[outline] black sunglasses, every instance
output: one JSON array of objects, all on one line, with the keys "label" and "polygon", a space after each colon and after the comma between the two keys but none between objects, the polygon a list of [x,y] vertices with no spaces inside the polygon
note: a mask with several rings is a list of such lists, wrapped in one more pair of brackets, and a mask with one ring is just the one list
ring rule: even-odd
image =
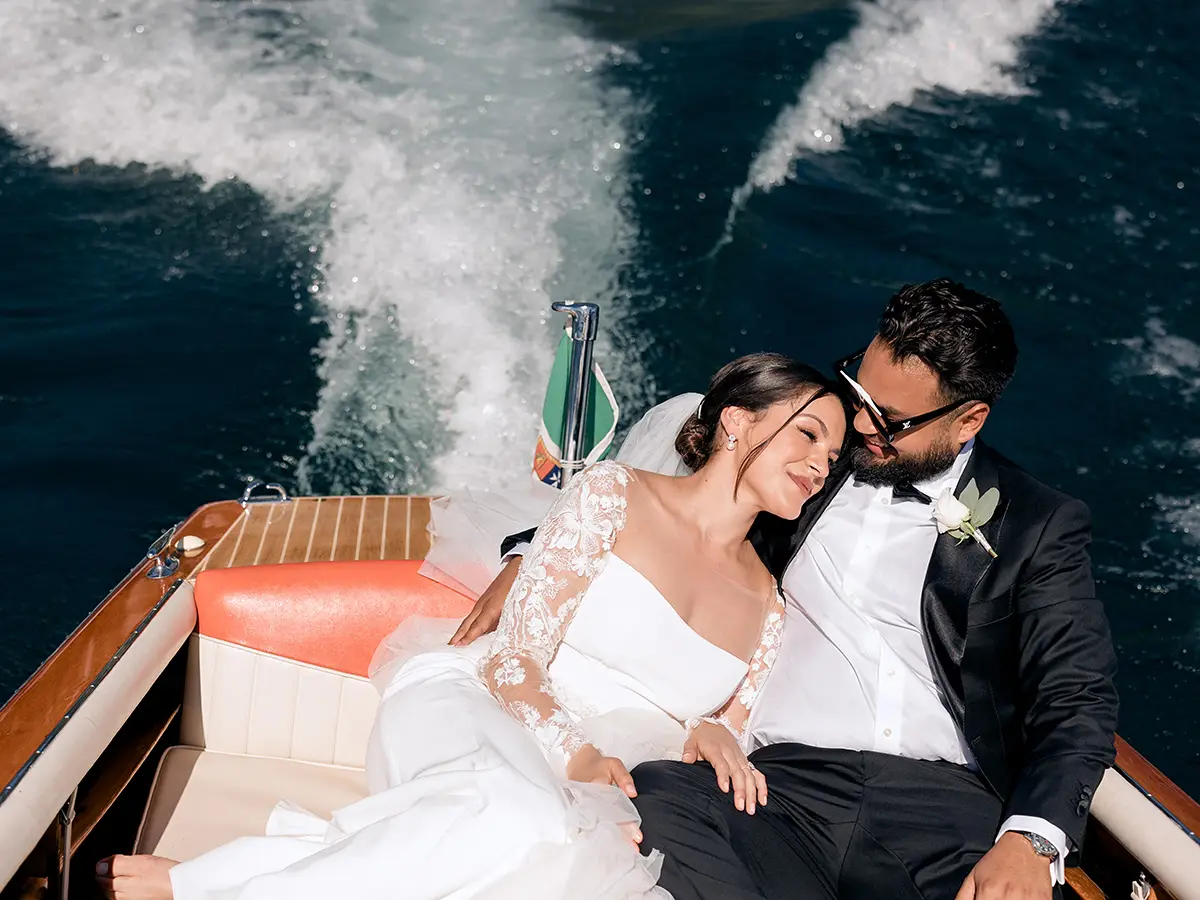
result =
[{"label": "black sunglasses", "polygon": [[834,365],[836,373],[847,382],[853,393],[851,400],[856,408],[861,409],[865,408],[875,427],[887,443],[891,444],[896,437],[942,416],[962,406],[965,401],[959,400],[929,412],[906,418],[895,423],[883,413],[868,392],[846,371],[848,367],[862,359],[868,348],[864,348],[837,361]]}]

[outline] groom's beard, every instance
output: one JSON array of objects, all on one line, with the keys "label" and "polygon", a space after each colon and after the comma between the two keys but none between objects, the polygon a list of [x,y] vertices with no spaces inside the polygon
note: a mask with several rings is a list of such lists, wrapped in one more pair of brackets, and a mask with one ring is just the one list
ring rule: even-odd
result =
[{"label": "groom's beard", "polygon": [[857,481],[876,487],[890,487],[902,484],[911,484],[926,481],[944,473],[952,466],[960,449],[950,441],[932,446],[919,454],[904,455],[888,459],[877,457],[864,447],[856,448],[852,455],[852,470]]}]

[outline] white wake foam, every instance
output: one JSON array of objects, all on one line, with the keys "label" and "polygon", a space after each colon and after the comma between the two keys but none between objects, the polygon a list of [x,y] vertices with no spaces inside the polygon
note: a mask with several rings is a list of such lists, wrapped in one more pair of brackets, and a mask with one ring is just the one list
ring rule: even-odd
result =
[{"label": "white wake foam", "polygon": [[[604,304],[606,333],[621,318],[613,282],[635,234],[620,208],[628,102],[600,85],[597,75],[611,50],[578,38],[534,0],[488,3],[454,0],[397,5],[356,0],[260,0],[197,4],[160,0],[8,0],[0,6],[0,124],[62,165],[88,159],[119,166],[133,162],[196,173],[209,185],[235,177],[270,198],[282,214],[306,223],[315,276],[305,285],[331,332],[318,351],[324,386],[313,417],[314,436],[299,472],[303,485],[335,490],[480,485],[511,479],[528,470],[535,424],[555,334],[547,312],[551,298],[592,299]],[[645,384],[642,378],[600,347],[614,385]]]},{"label": "white wake foam", "polygon": [[1171,386],[1186,402],[1200,397],[1200,344],[1188,338],[1170,333],[1165,323],[1159,317],[1153,316],[1146,321],[1145,335],[1122,341],[1129,352],[1122,364],[1123,375],[1144,375],[1155,376]]},{"label": "white wake foam", "polygon": [[921,92],[941,89],[961,94],[1018,95],[1026,89],[1014,71],[1021,39],[1038,29],[1055,5],[1055,0],[881,0],[859,4],[859,21],[846,38],[830,47],[803,87],[796,103],[779,114],[752,166],[746,187],[767,191],[785,182],[799,153],[839,150],[846,130],[897,105],[909,105]]},{"label": "white wake foam", "polygon": [[[1118,374],[1125,378],[1152,377],[1168,388],[1181,402],[1185,416],[1200,396],[1200,343],[1170,332],[1165,322],[1156,316],[1152,316],[1146,321],[1144,335],[1122,341],[1128,352],[1118,365]],[[1200,495],[1178,495],[1159,493],[1154,496],[1157,519],[1161,528],[1180,537],[1187,546],[1200,547]],[[1193,460],[1200,456],[1200,438],[1191,438],[1178,443],[1160,442],[1155,448],[1165,456]],[[1187,578],[1195,578],[1191,562],[1180,563],[1186,570]]]}]

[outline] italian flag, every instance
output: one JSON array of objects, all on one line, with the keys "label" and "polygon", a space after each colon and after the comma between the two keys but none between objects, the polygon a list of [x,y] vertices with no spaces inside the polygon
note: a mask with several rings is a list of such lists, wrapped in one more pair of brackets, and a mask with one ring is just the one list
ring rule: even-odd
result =
[{"label": "italian flag", "polygon": [[[565,329],[556,351],[544,402],[532,467],[535,475],[542,482],[558,488],[561,480],[561,463],[568,394],[568,377],[571,343],[569,335]],[[597,363],[593,360],[591,376],[590,396],[584,430],[583,452],[588,465],[603,459],[611,447],[619,414],[619,409],[611,388]]]}]

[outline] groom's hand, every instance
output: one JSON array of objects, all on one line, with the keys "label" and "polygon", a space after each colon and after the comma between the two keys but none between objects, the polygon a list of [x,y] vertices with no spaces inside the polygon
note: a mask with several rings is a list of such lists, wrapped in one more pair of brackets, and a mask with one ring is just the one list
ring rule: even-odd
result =
[{"label": "groom's hand", "polygon": [[992,849],[979,860],[960,888],[955,900],[1050,900],[1052,893],[1049,859],[1035,853],[1029,841],[1020,834],[1009,832],[1001,836]]},{"label": "groom's hand", "polygon": [[515,557],[510,560],[478,599],[470,613],[463,620],[449,642],[452,646],[461,646],[469,643],[481,636],[495,630],[499,621],[506,598],[518,573],[521,557]]}]

